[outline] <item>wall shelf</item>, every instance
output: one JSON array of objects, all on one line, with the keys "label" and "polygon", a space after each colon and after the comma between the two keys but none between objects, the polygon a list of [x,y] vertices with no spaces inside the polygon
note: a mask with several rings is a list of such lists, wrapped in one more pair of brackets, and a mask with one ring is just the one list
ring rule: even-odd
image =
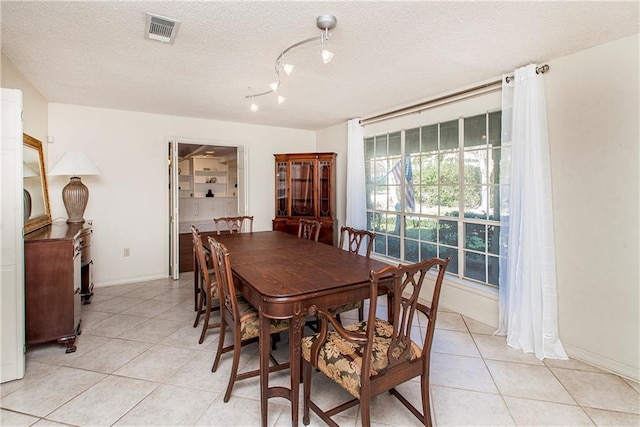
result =
[{"label": "wall shelf", "polygon": [[[215,197],[226,197],[230,195],[235,196],[235,188],[230,188],[229,168],[226,164],[222,163],[216,158],[191,158],[180,162],[180,168],[183,173],[179,175],[180,191],[180,197],[184,198],[188,197],[199,198],[204,197],[211,190]],[[207,182],[214,177],[217,182]]]}]

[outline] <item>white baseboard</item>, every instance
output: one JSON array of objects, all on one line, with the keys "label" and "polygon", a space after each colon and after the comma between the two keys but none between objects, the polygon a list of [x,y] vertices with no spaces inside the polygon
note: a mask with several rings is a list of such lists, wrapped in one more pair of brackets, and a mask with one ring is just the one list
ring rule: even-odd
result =
[{"label": "white baseboard", "polygon": [[457,283],[453,281],[444,280],[440,300],[440,306],[447,309],[458,313],[490,326],[497,328],[498,318],[498,297],[497,293],[474,287],[464,284]]},{"label": "white baseboard", "polygon": [[568,355],[572,358],[597,367],[612,373],[632,380],[640,383],[640,368],[627,365],[592,352],[579,347],[574,346],[563,343],[563,346]]},{"label": "white baseboard", "polygon": [[110,281],[98,283],[94,283],[94,287],[101,287],[117,285],[122,285],[149,281],[170,278],[166,275],[153,275],[155,276],[150,276],[134,278],[123,279],[114,281]]}]

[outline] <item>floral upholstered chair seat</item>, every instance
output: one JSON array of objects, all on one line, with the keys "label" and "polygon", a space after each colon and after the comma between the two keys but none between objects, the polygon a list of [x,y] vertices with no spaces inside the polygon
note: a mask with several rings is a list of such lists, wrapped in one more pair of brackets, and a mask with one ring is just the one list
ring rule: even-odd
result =
[{"label": "floral upholstered chair seat", "polygon": [[[259,320],[258,313],[252,305],[241,296],[237,296],[237,304],[240,315],[240,333],[242,342],[259,336]],[[288,329],[288,320],[272,320],[270,326],[270,333],[272,334],[282,332]]]},{"label": "floral upholstered chair seat", "polygon": [[[325,343],[320,349],[318,357],[317,368],[326,375],[331,378],[356,398],[360,397],[363,345],[349,342],[341,337],[335,332],[329,332]],[[371,363],[371,376],[376,376],[384,372],[388,364],[387,353],[392,339],[393,326],[385,320],[376,318],[375,323],[374,340]],[[312,344],[317,340],[317,335],[313,335],[302,338],[302,356],[306,361],[310,361]],[[355,332],[365,335],[367,330],[367,321],[346,326],[344,329],[351,332]],[[419,358],[421,354],[421,348],[412,341],[411,350],[406,358],[410,361]],[[396,348],[398,354],[402,353],[403,347]]]}]

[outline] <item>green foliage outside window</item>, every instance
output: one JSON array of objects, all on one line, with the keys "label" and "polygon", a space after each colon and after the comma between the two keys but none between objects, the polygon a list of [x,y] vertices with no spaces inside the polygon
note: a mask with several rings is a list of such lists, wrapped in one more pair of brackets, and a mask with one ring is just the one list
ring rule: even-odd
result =
[{"label": "green foliage outside window", "polygon": [[[458,183],[458,165],[451,162],[442,162],[443,155],[439,154],[440,171],[433,162],[422,162],[421,169],[421,177],[420,182],[424,186],[419,199],[420,203],[430,207],[441,206],[458,206],[458,186],[442,186],[438,187],[438,183]],[[463,195],[465,206],[476,206],[480,203],[482,196],[479,190],[482,179],[480,167],[465,165],[464,169],[464,182],[467,183],[464,187]]]}]

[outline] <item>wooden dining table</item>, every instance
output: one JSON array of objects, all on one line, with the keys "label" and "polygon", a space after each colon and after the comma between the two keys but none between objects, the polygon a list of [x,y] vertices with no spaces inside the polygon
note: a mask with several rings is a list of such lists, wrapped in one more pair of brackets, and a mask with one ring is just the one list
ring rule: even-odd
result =
[{"label": "wooden dining table", "polygon": [[[260,354],[260,389],[262,424],[266,426],[269,397],[281,397],[290,400],[292,409],[292,426],[298,426],[301,340],[308,309],[313,305],[324,308],[365,299],[370,296],[369,271],[381,269],[388,264],[339,249],[329,245],[303,239],[278,231],[257,232],[214,236],[229,250],[232,269],[237,288],[248,301],[258,310],[260,318],[259,350]],[[269,374],[270,331],[269,324],[272,319],[289,319],[290,388],[282,387],[269,387]]]}]

